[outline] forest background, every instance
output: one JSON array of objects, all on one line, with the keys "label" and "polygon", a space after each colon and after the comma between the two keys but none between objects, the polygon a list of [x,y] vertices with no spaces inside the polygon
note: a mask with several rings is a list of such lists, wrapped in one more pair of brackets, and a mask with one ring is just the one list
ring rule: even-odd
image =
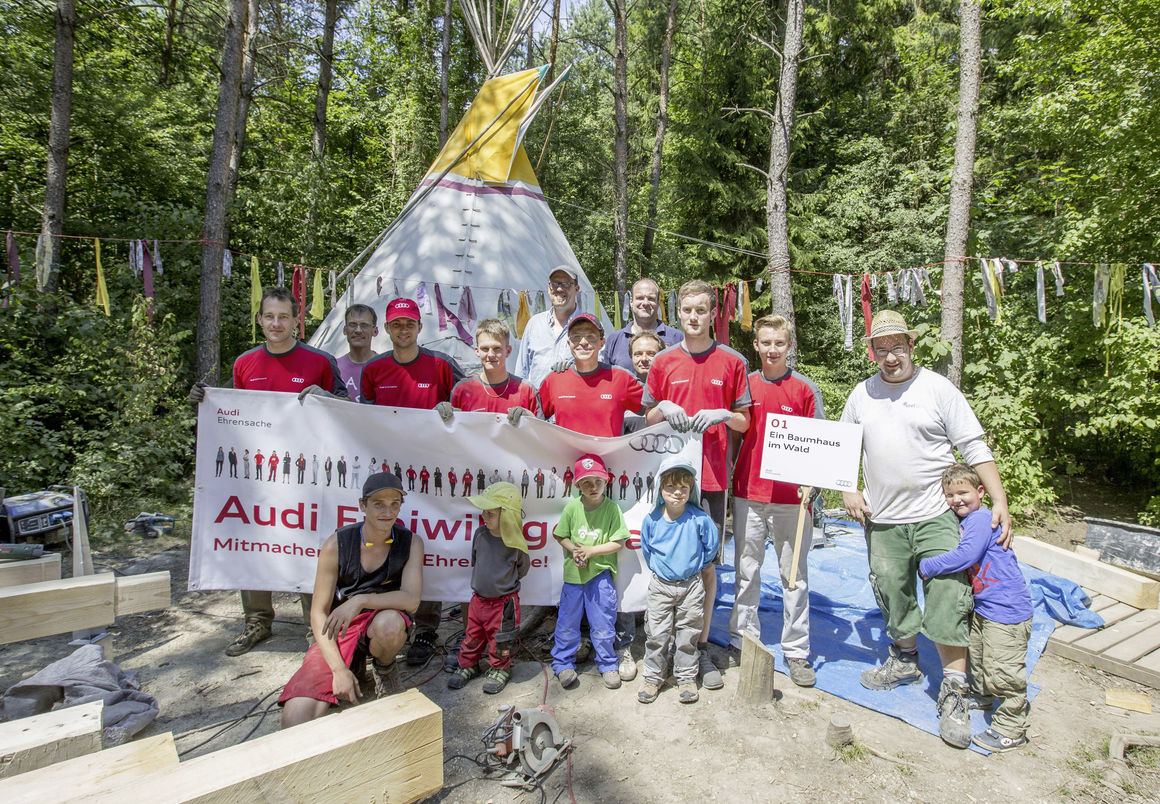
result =
[{"label": "forest background", "polygon": [[[224,0],[0,0],[0,228],[38,233],[44,212],[57,5],[77,6],[65,208],[55,294],[36,291],[35,236],[16,236],[25,281],[5,292],[0,318],[0,484],[12,494],[63,482],[86,488],[105,533],[139,510],[189,505],[194,416],[185,394],[195,375],[203,229],[229,3]],[[1160,524],[1160,333],[1142,317],[1140,265],[1160,258],[1160,1],[992,0],[983,4],[980,96],[967,255],[1064,261],[1065,297],[1047,296],[1047,324],[1037,321],[1034,270],[1009,275],[998,322],[988,316],[977,262],[966,263],[962,386],[988,433],[1016,514],[1026,521],[1048,516],[1075,477],[1116,485],[1138,502],[1140,522]],[[646,274],[668,289],[694,277],[719,285],[767,273],[766,177],[783,39],[789,3],[725,0],[551,0],[507,69],[555,62],[573,70],[557,102],[541,111],[525,143],[557,218],[594,286],[607,290]],[[231,249],[260,256],[263,281],[273,283],[274,261],[340,270],[395,218],[487,72],[456,5],[446,0],[251,0],[253,71],[240,157],[230,183],[226,241]],[[810,0],[805,3],[786,206],[800,370],[820,383],[829,416],[836,417],[850,388],[873,370],[863,349],[845,350],[831,275],[894,271],[944,261],[959,88],[959,4],[950,0]],[[220,366],[251,345],[248,259],[221,283]],[[1127,264],[1123,315],[1092,325],[1093,262]],[[159,239],[164,263],[150,320],[123,240]],[[947,359],[937,295],[927,293],[928,306],[901,308],[921,332],[918,361],[932,367]],[[95,305],[94,237],[100,238],[112,315]],[[616,158],[617,55],[625,66],[622,161]],[[668,98],[658,172],[655,168],[660,96]],[[753,301],[755,313],[769,311],[769,274]],[[733,324],[732,345],[752,355],[751,336]],[[331,55],[325,34],[328,4],[336,20]],[[875,310],[887,304],[885,282],[877,283]]]}]

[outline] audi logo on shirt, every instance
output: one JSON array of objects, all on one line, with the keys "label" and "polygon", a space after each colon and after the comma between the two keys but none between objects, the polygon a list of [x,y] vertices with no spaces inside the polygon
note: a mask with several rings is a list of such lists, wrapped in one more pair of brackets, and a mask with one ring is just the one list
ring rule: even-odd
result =
[{"label": "audi logo on shirt", "polygon": [[665,453],[676,454],[680,452],[684,445],[684,439],[676,435],[654,434],[648,434],[639,436],[631,440],[629,446],[635,451],[647,453]]},{"label": "audi logo on shirt", "polygon": [[305,383],[305,379],[300,377],[293,377],[292,379],[291,377],[291,382],[299,384]]},{"label": "audi logo on shirt", "polygon": [[611,394],[606,393],[602,393],[599,397],[603,400],[610,400],[613,398]]},{"label": "audi logo on shirt", "polygon": [[723,387],[724,383],[723,379],[715,378],[710,379],[710,383],[716,386]]}]

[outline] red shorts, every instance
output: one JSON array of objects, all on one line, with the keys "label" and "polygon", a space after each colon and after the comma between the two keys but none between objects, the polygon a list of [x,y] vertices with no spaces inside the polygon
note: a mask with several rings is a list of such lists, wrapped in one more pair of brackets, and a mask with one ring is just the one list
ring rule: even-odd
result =
[{"label": "red shorts", "polygon": [[[307,651],[303,663],[286,685],[278,701],[281,705],[291,698],[304,697],[327,702],[335,706],[339,702],[333,692],[333,674],[318,645],[314,642]],[[374,618],[380,610],[368,610],[362,612],[353,619],[337,642],[341,657],[349,668],[358,650],[360,640],[364,638]],[[404,611],[395,611],[403,618],[405,627],[409,629],[412,623],[411,617]]]}]

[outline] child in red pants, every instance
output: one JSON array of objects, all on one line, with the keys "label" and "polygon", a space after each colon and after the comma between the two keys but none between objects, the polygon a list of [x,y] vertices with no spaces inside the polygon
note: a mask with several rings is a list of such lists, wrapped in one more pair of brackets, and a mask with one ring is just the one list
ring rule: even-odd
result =
[{"label": "child in red pants", "polygon": [[465,635],[459,649],[459,667],[448,681],[448,689],[459,689],[482,672],[478,663],[486,647],[489,651],[489,666],[483,685],[483,692],[493,694],[502,691],[510,679],[511,655],[500,656],[497,650],[496,637],[501,628],[504,609],[510,599],[513,607],[515,626],[519,623],[519,581],[527,574],[530,564],[527,545],[522,530],[522,497],[517,487],[509,482],[495,482],[478,494],[467,499],[482,511],[482,524],[472,536],[472,570],[471,583],[473,594],[468,607]]}]

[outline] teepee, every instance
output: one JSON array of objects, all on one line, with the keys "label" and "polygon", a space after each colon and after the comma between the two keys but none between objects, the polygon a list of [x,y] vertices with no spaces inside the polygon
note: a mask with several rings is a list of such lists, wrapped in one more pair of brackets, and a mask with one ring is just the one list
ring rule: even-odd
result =
[{"label": "teepee", "polygon": [[[595,313],[610,333],[609,320],[545,199],[521,141],[529,125],[553,87],[567,77],[565,72],[551,86],[539,91],[547,66],[488,79],[398,217],[369,247],[375,249],[310,340],[311,344],[339,356],[348,350],[342,330],[346,308],[355,303],[369,304],[379,316],[380,332],[371,346],[380,353],[392,348],[381,321],[388,302],[400,295],[419,301],[423,313],[419,344],[449,354],[469,373],[480,366],[472,345],[473,322],[465,322],[468,338],[462,338],[453,321],[439,309],[460,313],[462,296],[469,290],[477,319],[498,316],[502,297],[510,302],[511,319],[515,320],[520,290],[527,291],[530,306],[546,288],[549,272],[556,266],[569,265],[579,274],[581,309]],[[511,367],[519,344],[513,327]]]}]

